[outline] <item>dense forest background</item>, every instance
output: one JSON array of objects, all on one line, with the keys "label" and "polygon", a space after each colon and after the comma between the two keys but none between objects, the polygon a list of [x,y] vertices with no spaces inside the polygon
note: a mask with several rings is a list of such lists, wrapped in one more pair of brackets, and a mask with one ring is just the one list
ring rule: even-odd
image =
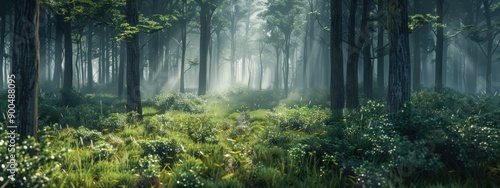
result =
[{"label": "dense forest background", "polygon": [[[316,185],[322,187],[367,186],[497,186],[500,178],[500,127],[499,116],[500,66],[500,1],[489,0],[211,0],[15,0],[2,2],[0,9],[0,88],[2,99],[0,107],[8,110],[1,119],[3,136],[8,138],[10,129],[17,133],[14,153],[9,149],[0,151],[4,178],[0,181],[20,187],[54,185],[62,187],[118,187],[122,186],[169,187],[271,187]],[[11,157],[17,160],[15,179],[8,170]],[[14,141],[2,140],[0,145],[7,144]]]}]

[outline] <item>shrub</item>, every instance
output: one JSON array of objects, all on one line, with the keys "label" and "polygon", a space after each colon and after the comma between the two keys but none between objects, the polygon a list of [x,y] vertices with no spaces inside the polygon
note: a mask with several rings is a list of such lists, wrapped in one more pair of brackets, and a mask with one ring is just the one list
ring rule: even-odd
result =
[{"label": "shrub", "polygon": [[200,99],[194,95],[190,94],[174,93],[164,93],[166,94],[159,95],[153,98],[152,101],[156,108],[164,112],[164,111],[171,110],[177,110],[192,113],[201,113],[204,111],[201,106],[202,102],[203,103],[201,99]]},{"label": "shrub", "polygon": [[315,130],[324,129],[325,125],[330,121],[331,115],[331,111],[317,107],[310,108],[306,107],[295,107],[289,108],[283,107],[279,107],[276,109],[276,113],[272,113],[270,119],[284,129],[291,129],[302,130],[307,132],[311,132]]},{"label": "shrub", "polygon": [[79,129],[72,129],[73,137],[75,140],[79,140],[82,145],[90,145],[91,143],[95,143],[101,139],[103,135],[102,134],[102,133],[96,130],[91,130],[85,127],[81,126],[77,128]]},{"label": "shrub", "polygon": [[173,165],[174,161],[176,161],[178,157],[177,155],[182,152],[180,145],[179,145],[175,139],[170,140],[164,139],[159,139],[157,140],[143,140],[139,141],[139,144],[143,150],[141,157],[154,156],[158,156],[160,160],[160,164],[162,167],[169,166]]},{"label": "shrub", "polygon": [[92,157],[94,161],[109,160],[113,157],[116,150],[113,146],[107,143],[96,143],[92,150]]}]

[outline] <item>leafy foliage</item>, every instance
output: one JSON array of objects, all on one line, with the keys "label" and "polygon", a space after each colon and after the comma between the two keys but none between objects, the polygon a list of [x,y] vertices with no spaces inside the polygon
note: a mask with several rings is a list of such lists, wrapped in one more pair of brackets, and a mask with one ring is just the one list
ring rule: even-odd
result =
[{"label": "leafy foliage", "polygon": [[[431,89],[414,93],[410,105],[411,118],[408,124],[402,124],[388,118],[385,104],[377,101],[364,100],[359,110],[347,110],[341,119],[333,119],[330,111],[323,106],[310,105],[308,96],[292,96],[278,103],[280,95],[271,91],[250,91],[240,88],[234,88],[224,93],[212,93],[202,98],[178,94],[164,94],[144,102],[146,108],[159,109],[142,120],[128,120],[126,113],[114,111],[111,106],[120,106],[123,101],[115,101],[105,96],[89,95],[83,98],[82,104],[71,107],[62,107],[52,104],[59,101],[57,95],[44,94],[42,103],[48,110],[45,120],[56,122],[50,126],[43,126],[40,132],[40,144],[31,139],[15,147],[19,171],[14,184],[20,187],[31,186],[74,185],[80,187],[102,186],[151,187],[272,187],[291,186],[344,187],[349,186],[372,187],[389,187],[424,186],[431,184],[448,185],[487,185],[498,184],[500,149],[499,96],[487,95],[469,96],[445,89],[439,93]],[[6,164],[8,151],[4,149],[0,151],[0,162]],[[73,115],[80,111],[91,114],[70,119],[66,114]],[[94,124],[82,122],[84,117],[97,117]],[[255,102],[259,107],[240,108]],[[59,112],[57,118],[48,117]],[[0,144],[5,146],[6,142],[0,140]],[[196,112],[190,109],[204,109]],[[6,137],[6,133],[4,129],[1,134]],[[34,151],[37,155],[29,156]],[[7,170],[2,174],[7,177]]]}]

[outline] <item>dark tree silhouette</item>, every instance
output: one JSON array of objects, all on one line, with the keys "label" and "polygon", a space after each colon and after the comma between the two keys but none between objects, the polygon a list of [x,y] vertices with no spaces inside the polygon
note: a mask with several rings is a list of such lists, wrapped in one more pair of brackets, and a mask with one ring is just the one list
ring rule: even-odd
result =
[{"label": "dark tree silhouette", "polygon": [[410,99],[410,63],[409,42],[408,15],[407,8],[408,4],[408,0],[388,0],[387,3],[389,42],[390,47],[389,54],[389,78],[387,102],[389,113],[394,113],[402,110]]},{"label": "dark tree silhouette", "polygon": [[15,102],[15,124],[21,140],[23,140],[30,136],[37,138],[38,122],[38,113],[39,75],[40,60],[38,30],[39,8],[40,0],[25,0],[23,1],[15,1],[15,20],[12,44],[12,73],[15,77]]},{"label": "dark tree silhouette", "polygon": [[[138,33],[133,33],[130,38],[128,38],[126,43],[127,49],[127,112],[136,111],[142,118],[142,110],[140,89],[140,85],[141,75],[139,71],[140,55],[139,42],[139,38]],[[136,26],[138,23],[138,9],[137,0],[126,0],[126,11],[127,23],[131,26]]]},{"label": "dark tree silhouette", "polygon": [[340,112],[344,107],[344,78],[342,44],[342,5],[341,0],[331,0],[331,37],[330,36],[331,44],[331,80],[330,84],[331,104],[331,110]]}]

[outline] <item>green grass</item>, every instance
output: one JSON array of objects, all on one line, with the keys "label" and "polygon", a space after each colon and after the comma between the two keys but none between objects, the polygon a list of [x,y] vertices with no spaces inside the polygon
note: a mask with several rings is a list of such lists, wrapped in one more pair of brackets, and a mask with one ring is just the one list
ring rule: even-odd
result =
[{"label": "green grass", "polygon": [[[116,99],[110,95],[86,95],[79,104],[72,107],[59,107],[56,95],[43,94],[41,106],[52,111],[42,114],[45,125],[40,130],[40,145],[33,141],[22,144],[28,148],[19,148],[18,156],[24,160],[18,178],[24,176],[31,180],[24,183],[16,178],[16,186],[79,187],[305,187],[341,187],[362,186],[409,187],[498,187],[500,176],[499,122],[498,117],[500,101],[498,96],[467,96],[447,91],[440,93],[425,90],[412,95],[412,119],[409,125],[401,126],[387,122],[384,103],[364,100],[360,110],[347,111],[344,117],[335,120],[328,108],[327,97],[323,90],[292,94],[286,99],[274,91],[249,91],[237,88],[221,93],[211,93],[202,98],[176,93],[164,94],[144,101],[143,106],[144,119],[140,120],[129,118],[122,107],[125,101]],[[0,162],[5,163],[6,150],[0,150]],[[36,156],[26,155],[30,147],[38,151]],[[462,109],[463,105],[472,106],[468,109]],[[46,178],[39,176],[43,172],[47,174]]]}]

